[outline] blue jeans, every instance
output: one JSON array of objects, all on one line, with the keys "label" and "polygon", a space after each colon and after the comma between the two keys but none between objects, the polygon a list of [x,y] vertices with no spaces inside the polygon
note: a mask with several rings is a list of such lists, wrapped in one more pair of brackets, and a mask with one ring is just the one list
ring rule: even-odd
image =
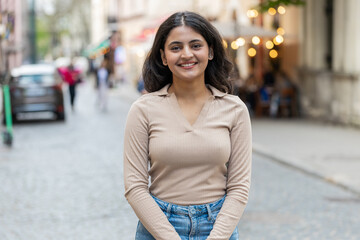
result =
[{"label": "blue jeans", "polygon": [[[170,222],[172,224],[182,240],[206,240],[210,233],[213,228],[214,223],[217,216],[222,206],[225,199],[225,195],[223,198],[215,202],[203,205],[199,205],[181,206],[169,203],[153,197]],[[140,221],[138,223],[135,240],[155,240],[155,238],[151,235]],[[229,239],[230,240],[238,240],[238,232],[237,227]]]}]

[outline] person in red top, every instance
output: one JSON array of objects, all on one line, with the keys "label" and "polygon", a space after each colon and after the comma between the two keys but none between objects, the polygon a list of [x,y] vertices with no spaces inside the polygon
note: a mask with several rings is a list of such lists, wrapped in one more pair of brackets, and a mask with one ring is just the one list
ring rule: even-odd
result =
[{"label": "person in red top", "polygon": [[75,69],[72,63],[67,67],[62,67],[58,69],[59,72],[62,77],[63,80],[68,84],[69,88],[70,101],[72,109],[74,109],[74,104],[76,93],[76,85],[79,78],[80,72],[81,74],[80,70]]}]

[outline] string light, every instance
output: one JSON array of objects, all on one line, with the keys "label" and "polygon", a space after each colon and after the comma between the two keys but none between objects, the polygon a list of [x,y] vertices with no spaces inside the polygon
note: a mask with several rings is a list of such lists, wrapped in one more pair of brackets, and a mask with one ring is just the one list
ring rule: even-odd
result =
[{"label": "string light", "polygon": [[274,49],[273,49],[269,52],[269,56],[272,58],[274,58],[278,57],[278,52]]},{"label": "string light", "polygon": [[240,37],[236,40],[236,44],[240,47],[240,46],[244,46],[246,42],[244,38]]},{"label": "string light", "polygon": [[266,48],[268,49],[272,49],[274,46],[273,42],[269,40],[265,43]]},{"label": "string light", "polygon": [[285,14],[286,12],[286,11],[285,7],[281,6],[279,6],[277,10],[279,13],[280,14]]},{"label": "string light", "polygon": [[254,48],[249,48],[248,50],[248,54],[250,57],[254,57],[256,54],[256,49]]},{"label": "string light", "polygon": [[235,50],[237,50],[239,47],[236,42],[237,41],[233,41],[231,44],[231,48]]},{"label": "string light", "polygon": [[284,39],[281,35],[277,35],[273,40],[274,44],[277,45],[281,45],[279,44],[283,43]]},{"label": "string light", "polygon": [[270,15],[275,15],[277,12],[275,8],[270,8],[269,7],[268,12]]},{"label": "string light", "polygon": [[247,11],[247,16],[250,18],[256,18],[258,15],[258,11],[254,9],[251,9]]},{"label": "string light", "polygon": [[285,34],[285,30],[281,27],[280,26],[277,30],[277,33],[280,35],[284,35]]},{"label": "string light", "polygon": [[252,39],[252,43],[255,45],[258,45],[260,42],[260,38],[258,36],[254,36]]}]

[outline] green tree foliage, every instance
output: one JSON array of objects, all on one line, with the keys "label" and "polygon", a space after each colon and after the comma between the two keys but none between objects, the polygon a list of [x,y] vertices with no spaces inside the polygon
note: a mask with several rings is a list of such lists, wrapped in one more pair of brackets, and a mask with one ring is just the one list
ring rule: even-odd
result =
[{"label": "green tree foliage", "polygon": [[45,21],[40,21],[42,20],[37,19],[36,24],[36,33],[37,51],[37,55],[42,59],[43,59],[45,55],[46,55],[50,48],[51,36],[51,35],[48,31],[48,27]]},{"label": "green tree foliage", "polygon": [[36,26],[37,30],[36,36],[37,40],[38,55],[41,60],[47,55],[51,55],[55,58],[62,55],[61,40],[66,35],[70,40],[82,38],[84,42],[90,40],[90,12],[91,0],[52,0],[45,3],[52,6],[53,11],[50,13],[46,11],[40,6],[41,10],[37,12]]},{"label": "green tree foliage", "polygon": [[265,0],[265,1],[258,5],[257,8],[260,12],[265,12],[270,8],[276,8],[280,6],[281,5],[288,6],[292,5],[299,6],[305,5],[305,0]]}]

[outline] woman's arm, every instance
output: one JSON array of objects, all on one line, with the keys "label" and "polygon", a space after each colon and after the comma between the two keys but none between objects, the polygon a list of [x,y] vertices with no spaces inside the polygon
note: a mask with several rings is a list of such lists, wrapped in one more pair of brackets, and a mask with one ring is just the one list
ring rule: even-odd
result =
[{"label": "woman's arm", "polygon": [[230,133],[231,147],[231,155],[228,163],[227,178],[227,194],[223,205],[217,217],[212,231],[207,239],[210,240],[224,240],[229,239],[236,227],[244,211],[247,201],[250,187],[251,173],[252,149],[252,142],[251,125],[248,110],[244,103],[240,101],[239,106],[236,107],[235,112],[235,119]]},{"label": "woman's arm", "polygon": [[168,239],[180,240],[179,236],[151,195],[149,194],[148,183],[149,176],[148,171],[148,143],[149,139],[148,132],[148,120],[145,112],[146,106],[141,105],[145,105],[139,101],[132,105],[132,107],[129,112],[126,125],[124,144],[124,170],[125,196],[136,214],[142,223],[151,234],[158,240],[170,240]]}]

